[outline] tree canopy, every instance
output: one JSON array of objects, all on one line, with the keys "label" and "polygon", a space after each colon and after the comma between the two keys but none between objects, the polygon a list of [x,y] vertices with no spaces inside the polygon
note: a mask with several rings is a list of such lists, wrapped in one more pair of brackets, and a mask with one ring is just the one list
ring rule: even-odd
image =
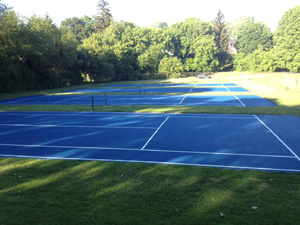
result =
[{"label": "tree canopy", "polygon": [[97,11],[98,11],[96,16],[95,17],[95,28],[97,31],[102,32],[107,28],[110,26],[112,19],[112,15],[110,11],[109,4],[107,1],[103,0],[99,0],[99,1],[97,4]]},{"label": "tree canopy", "polygon": [[264,24],[260,22],[251,21],[247,21],[245,22],[247,23],[240,27],[239,31],[237,35],[237,44],[238,52],[246,55],[250,54],[256,50],[257,50],[259,45],[263,47],[264,50],[271,48],[273,43],[272,44],[273,35],[268,27]]},{"label": "tree canopy", "polygon": [[292,72],[300,72],[300,6],[297,6],[287,11],[284,14],[274,35],[275,49],[276,59],[278,67],[279,68],[288,70]]},{"label": "tree canopy", "polygon": [[[283,16],[276,31],[272,33],[266,25],[260,22],[256,22],[253,17],[245,17],[240,20],[230,24],[226,23],[225,17],[220,10],[212,23],[202,21],[197,18],[190,18],[170,26],[166,23],[160,22],[149,27],[140,27],[130,22],[113,20],[107,1],[101,0],[98,4],[98,13],[95,17],[67,18],[58,28],[49,16],[42,17],[34,15],[29,18],[20,17],[11,9],[0,3],[0,92],[61,87],[81,83],[85,81],[124,80],[143,79],[148,73],[163,73],[169,76],[181,76],[181,72],[191,72],[222,71],[232,69],[239,71],[279,71],[283,70],[300,73],[300,5],[287,11]],[[232,56],[228,54],[228,42],[230,36],[237,39],[238,54]]]},{"label": "tree canopy", "polygon": [[229,47],[230,31],[227,22],[225,21],[225,17],[223,13],[219,10],[216,17],[215,18],[212,22],[213,27],[215,32],[215,42],[217,46],[217,55],[219,62],[219,66],[220,70],[226,70],[231,69],[232,65],[232,61],[231,57],[229,53]]}]

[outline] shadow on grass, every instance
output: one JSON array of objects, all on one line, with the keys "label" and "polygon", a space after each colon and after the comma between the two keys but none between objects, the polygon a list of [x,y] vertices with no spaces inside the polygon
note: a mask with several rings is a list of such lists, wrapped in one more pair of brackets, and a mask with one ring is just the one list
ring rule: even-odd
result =
[{"label": "shadow on grass", "polygon": [[177,166],[123,163],[110,163],[83,161],[36,160],[16,159],[0,159],[0,224],[119,224],[296,224],[300,223],[299,212],[300,191],[299,187],[300,179],[299,174],[273,173],[254,171],[216,169],[185,166]]}]

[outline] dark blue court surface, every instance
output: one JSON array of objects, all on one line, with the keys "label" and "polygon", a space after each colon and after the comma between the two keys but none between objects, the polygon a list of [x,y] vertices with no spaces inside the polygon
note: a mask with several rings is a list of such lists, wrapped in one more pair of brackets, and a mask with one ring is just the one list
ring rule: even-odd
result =
[{"label": "dark blue court surface", "polygon": [[241,169],[250,169],[270,171],[300,172],[300,118],[292,116],[225,115],[145,114],[123,113],[73,113],[51,112],[0,112],[0,157],[83,160],[91,160],[117,162],[129,162],[152,163]]},{"label": "dark blue court surface", "polygon": [[62,92],[63,93],[194,93],[215,92],[249,92],[249,91],[241,87],[201,87],[203,88],[192,87],[186,88],[188,87],[179,87],[157,88],[148,88],[144,86],[140,86],[142,87],[124,88],[99,88],[81,89],[73,90]]},{"label": "dark blue court surface", "polygon": [[[107,98],[107,105],[163,105],[180,106],[178,105],[187,106],[230,106],[245,107],[256,106],[275,107],[276,105],[269,101],[265,99],[258,96],[250,95],[234,95],[220,96],[214,95],[210,96],[202,95],[108,95]],[[94,95],[96,96],[88,95],[40,95],[38,96],[32,96],[28,97],[4,100],[0,101],[0,104],[5,105],[91,105],[93,100],[95,105],[105,105],[105,95]]]}]

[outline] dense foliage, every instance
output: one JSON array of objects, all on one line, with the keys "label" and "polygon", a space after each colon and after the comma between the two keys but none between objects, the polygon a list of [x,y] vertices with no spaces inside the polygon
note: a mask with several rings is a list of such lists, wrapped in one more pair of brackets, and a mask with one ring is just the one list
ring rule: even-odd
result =
[{"label": "dense foliage", "polygon": [[230,54],[229,53],[229,45],[230,33],[228,25],[225,20],[225,17],[219,9],[217,16],[213,22],[212,20],[212,24],[214,28],[215,34],[215,42],[217,46],[218,50],[217,55],[219,63],[220,69],[221,70],[232,69],[232,59]]},{"label": "dense foliage", "polygon": [[[34,16],[25,19],[19,16],[11,9],[2,4],[0,0],[0,92],[7,92],[21,90],[41,89],[58,87],[76,84],[86,81],[121,80],[129,80],[144,79],[144,74],[165,73],[164,77],[171,76],[179,76],[183,72],[225,71],[234,69],[238,71],[283,71],[300,72],[300,6],[296,6],[285,13],[276,31],[272,33],[268,27],[250,17],[246,17],[229,25],[225,20],[224,16],[220,10],[212,23],[204,22],[196,18],[189,18],[182,22],[169,27],[165,22],[157,23],[150,28],[137,26],[132,23],[121,21],[117,22],[113,20],[107,1],[100,0],[98,4],[98,13],[95,17],[67,18],[58,28],[48,16],[42,17]],[[233,56],[228,53],[228,44],[231,29],[231,37],[237,38],[238,54]]]},{"label": "dense foliage", "polygon": [[58,29],[49,17],[42,18],[33,16],[25,22],[19,19],[13,11],[10,10],[5,13],[1,19],[0,24],[0,91],[7,92],[17,90],[40,89],[51,88],[74,84],[81,82],[81,76],[80,72],[83,64],[77,49],[78,43],[75,36],[68,29]]},{"label": "dense foliage", "polygon": [[272,34],[266,26],[261,23],[257,23],[248,19],[243,19],[244,23],[239,23],[234,29],[237,34],[237,45],[239,53],[235,56],[234,65],[235,70],[240,71],[255,71],[259,72],[264,71],[268,72],[279,71],[300,72],[300,6],[295,6],[295,7],[285,12],[276,31]]}]

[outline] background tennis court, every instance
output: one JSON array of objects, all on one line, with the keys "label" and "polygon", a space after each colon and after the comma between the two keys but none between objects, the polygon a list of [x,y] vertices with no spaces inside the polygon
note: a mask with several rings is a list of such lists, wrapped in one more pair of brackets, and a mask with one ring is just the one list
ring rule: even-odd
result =
[{"label": "background tennis court", "polygon": [[202,88],[194,87],[168,87],[160,88],[162,87],[153,88],[149,88],[145,86],[138,86],[140,87],[123,88],[125,87],[113,88],[96,88],[82,89],[72,90],[64,92],[62,93],[195,93],[216,92],[249,92],[249,91],[241,87],[200,87]]},{"label": "background tennis court", "polygon": [[106,85],[102,85],[98,87],[142,87],[140,86],[149,87],[223,87],[233,87],[238,86],[234,83],[208,83],[196,84],[198,83],[193,84],[187,83],[183,83],[185,84],[142,84],[122,84]]},{"label": "background tennis court", "polygon": [[113,105],[163,105],[180,106],[178,105],[187,106],[235,106],[240,107],[255,106],[276,107],[277,105],[261,97],[253,95],[227,95],[223,96],[215,95],[144,95],[107,95],[105,98],[105,95],[37,95],[39,96],[34,96],[19,98],[4,100],[0,101],[0,104],[5,105],[92,105],[92,98],[95,105],[106,105],[104,104]]},{"label": "background tennis court", "polygon": [[272,171],[279,171],[300,172],[300,149],[299,145],[300,139],[300,119],[295,116],[267,116],[245,115],[196,115],[114,113],[99,113],[9,112],[0,112],[0,157],[19,157],[32,158],[55,159],[95,160],[104,161],[155,163],[245,169],[252,169]]}]

